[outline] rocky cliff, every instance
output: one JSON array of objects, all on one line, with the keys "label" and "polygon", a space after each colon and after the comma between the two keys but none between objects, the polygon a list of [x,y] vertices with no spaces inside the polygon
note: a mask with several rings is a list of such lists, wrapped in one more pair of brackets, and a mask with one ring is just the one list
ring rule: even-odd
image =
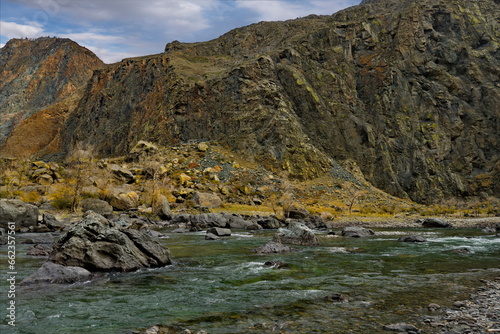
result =
[{"label": "rocky cliff", "polygon": [[[0,51],[0,139],[1,153],[9,155],[14,154],[28,155],[40,151],[52,142],[64,121],[64,116],[75,107],[74,98],[57,107],[39,114],[39,112],[52,105],[59,103],[71,97],[79,88],[86,84],[95,69],[103,65],[102,61],[89,50],[68,39],[52,38],[46,37],[33,40],[27,39],[12,39]],[[11,132],[18,127],[17,132]],[[31,115],[36,118],[30,120]]]},{"label": "rocky cliff", "polygon": [[367,180],[389,193],[421,202],[430,202],[444,197],[480,194],[500,195],[500,137],[500,8],[498,0],[422,0],[370,0],[330,16],[314,16],[283,22],[263,22],[234,30],[212,41],[189,44],[174,42],[168,44],[162,54],[130,59],[96,70],[85,89],[82,98],[66,124],[63,135],[66,151],[83,144],[104,155],[125,154],[139,139],[169,145],[192,141],[217,141],[271,168],[285,169],[294,178],[309,179],[330,172],[335,176],[337,161],[355,162]]}]

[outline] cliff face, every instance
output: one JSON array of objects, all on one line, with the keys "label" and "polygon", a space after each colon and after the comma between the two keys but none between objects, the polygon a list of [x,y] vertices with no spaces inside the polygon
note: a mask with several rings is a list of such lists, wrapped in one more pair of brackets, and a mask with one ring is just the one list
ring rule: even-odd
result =
[{"label": "cliff face", "polygon": [[292,176],[305,179],[315,177],[329,170],[336,159],[355,161],[367,180],[385,191],[421,202],[429,202],[442,197],[482,193],[500,194],[500,149],[499,145],[500,123],[500,7],[497,0],[404,1],[388,0],[372,0],[330,16],[315,16],[284,22],[265,22],[234,30],[212,41],[192,44],[169,43],[164,54],[126,60],[95,72],[78,107],[68,121],[64,136],[68,151],[79,143],[95,147],[101,154],[119,154],[125,152],[140,139],[169,144],[194,140],[216,140],[269,166],[287,169]]},{"label": "cliff face", "polygon": [[[17,152],[22,149],[20,153],[24,155],[34,153],[40,149],[40,142],[51,142],[46,138],[36,138],[38,134],[45,136],[52,133],[63,124],[60,120],[46,123],[46,127],[40,128],[39,120],[43,119],[40,115],[28,122],[30,124],[37,124],[37,131],[32,131],[29,139],[26,133],[18,132],[18,137],[11,132],[25,120],[54,103],[58,103],[68,98],[87,82],[92,75],[93,70],[103,65],[102,61],[89,50],[68,39],[52,38],[39,38],[34,40],[22,39],[12,39],[0,51],[0,143],[3,147],[2,152],[8,151]],[[51,119],[57,118],[55,113],[51,113]],[[23,129],[28,129],[25,121]],[[5,146],[8,137],[10,142]],[[16,138],[10,138],[12,133]],[[18,142],[24,140],[22,145]],[[38,133],[40,130],[46,133]]]}]

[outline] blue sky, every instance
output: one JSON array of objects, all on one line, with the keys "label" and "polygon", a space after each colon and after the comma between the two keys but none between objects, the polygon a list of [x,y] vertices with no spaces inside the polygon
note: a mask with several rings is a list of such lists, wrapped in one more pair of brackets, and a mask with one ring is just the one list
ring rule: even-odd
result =
[{"label": "blue sky", "polygon": [[268,21],[292,19],[313,14],[332,14],[344,8],[359,4],[362,0],[185,0],[181,1],[165,0],[0,0],[0,48],[11,38],[53,36],[69,38],[90,49],[107,63],[115,62],[127,57],[147,55],[162,52],[166,43],[175,40],[183,42],[196,42],[209,40],[217,37],[234,28],[261,21]]}]

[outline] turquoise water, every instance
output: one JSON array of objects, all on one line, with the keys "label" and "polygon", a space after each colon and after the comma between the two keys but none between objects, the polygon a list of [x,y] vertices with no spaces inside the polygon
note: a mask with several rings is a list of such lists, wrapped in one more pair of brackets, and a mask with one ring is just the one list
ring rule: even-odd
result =
[{"label": "turquoise water", "polygon": [[[377,236],[361,239],[320,236],[321,247],[298,247],[298,252],[287,254],[257,255],[251,250],[271,240],[273,232],[251,233],[242,231],[220,241],[205,241],[204,233],[170,234],[161,241],[170,248],[175,264],[163,268],[143,270],[132,273],[103,275],[91,282],[62,287],[54,287],[39,289],[16,289],[16,328],[8,327],[5,320],[0,326],[0,333],[131,333],[155,324],[161,324],[194,330],[203,329],[210,333],[383,333],[381,326],[398,322],[418,324],[427,313],[427,305],[432,302],[449,307],[454,300],[466,298],[480,280],[500,273],[500,239],[477,230],[460,229],[438,230],[423,229],[411,230],[386,229],[376,230]],[[34,272],[44,260],[25,256],[28,246],[18,243],[17,267],[18,281]],[[7,304],[6,261],[5,246],[2,246],[2,289],[0,298],[1,310],[5,310]],[[396,241],[401,235],[420,234],[428,239],[428,243],[404,243]],[[344,303],[328,301],[324,297],[341,292],[349,301]],[[263,265],[267,261],[280,261],[288,264],[286,268],[274,269]],[[471,252],[464,254],[451,253],[451,249],[467,247]]]}]

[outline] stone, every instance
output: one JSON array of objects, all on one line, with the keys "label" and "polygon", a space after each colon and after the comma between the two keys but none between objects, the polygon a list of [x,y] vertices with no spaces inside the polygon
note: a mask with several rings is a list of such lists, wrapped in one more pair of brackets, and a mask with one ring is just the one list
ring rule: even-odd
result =
[{"label": "stone", "polygon": [[265,229],[277,229],[283,226],[282,222],[280,220],[273,216],[269,216],[267,217],[259,217],[255,219],[256,223],[263,227]]},{"label": "stone", "polygon": [[121,211],[125,211],[138,208],[139,196],[135,191],[123,191],[122,188],[114,188],[111,192],[109,203],[115,210]]},{"label": "stone", "polygon": [[281,261],[266,261],[264,264],[264,266],[270,267],[274,269],[279,269],[286,268],[289,266],[288,264]]},{"label": "stone", "polygon": [[197,147],[200,152],[206,152],[209,148],[208,144],[203,142],[201,143],[199,143]]},{"label": "stone", "polygon": [[325,299],[325,301],[329,302],[346,303],[348,302],[348,299],[346,295],[339,293],[334,293],[334,294],[326,296]]},{"label": "stone", "polygon": [[28,228],[32,226],[36,226],[38,222],[39,211],[37,207],[33,205],[29,204],[17,199],[0,199],[0,228],[7,228],[9,222],[14,222],[17,230],[24,227]]},{"label": "stone", "polygon": [[47,245],[43,244],[34,244],[34,245],[30,247],[27,251],[27,255],[30,256],[44,257],[48,257],[53,249],[52,246]]},{"label": "stone", "polygon": [[206,207],[210,209],[214,208],[218,208],[222,205],[222,201],[220,197],[218,195],[211,193],[206,193],[195,191],[192,196],[192,199],[197,206],[199,206]]},{"label": "stone", "polygon": [[48,227],[49,230],[52,231],[62,230],[65,226],[65,223],[58,220],[57,220],[55,216],[49,213],[45,212],[42,215],[42,219],[41,224]]},{"label": "stone", "polygon": [[104,216],[112,215],[113,213],[113,207],[107,202],[103,200],[94,198],[86,198],[81,201],[80,204],[81,207],[83,212],[90,211],[94,211],[94,212]]},{"label": "stone", "polygon": [[73,266],[65,266],[46,261],[35,273],[21,281],[20,285],[23,286],[38,284],[70,284],[87,281],[92,278],[92,273],[84,268]]},{"label": "stone", "polygon": [[272,241],[280,242],[286,244],[293,244],[307,246],[315,246],[320,244],[314,232],[301,222],[292,221],[286,229],[280,228],[274,236]]},{"label": "stone", "polygon": [[119,180],[129,184],[134,183],[136,178],[135,177],[131,171],[116,164],[111,164],[107,167],[112,173],[115,178]]},{"label": "stone", "polygon": [[441,219],[433,218],[427,218],[425,219],[421,219],[418,221],[423,227],[432,228],[451,228],[452,226],[450,223],[445,221]]},{"label": "stone", "polygon": [[113,222],[96,213],[89,211],[84,216],[82,220],[71,228],[55,245],[50,257],[51,261],[61,265],[82,267],[92,271],[117,271],[126,272],[144,268],[165,266],[172,263],[169,249],[161,244],[146,232],[120,227]]},{"label": "stone", "polygon": [[220,237],[231,236],[231,232],[232,233],[230,229],[217,227],[212,227],[207,230],[207,233],[211,233],[215,235]]},{"label": "stone", "polygon": [[416,327],[412,325],[404,323],[398,323],[396,324],[392,324],[383,326],[383,330],[398,332],[403,333],[407,333],[416,334],[420,333],[420,330]]},{"label": "stone", "polygon": [[257,248],[253,249],[255,250],[253,251],[259,254],[267,254],[282,253],[286,253],[294,251],[294,249],[288,246],[284,245],[280,242],[275,241],[271,241],[266,244]]},{"label": "stone", "polygon": [[140,158],[157,153],[159,151],[158,146],[152,143],[146,141],[140,140],[134,146],[130,151],[129,154],[128,159],[132,161],[138,161]]},{"label": "stone", "polygon": [[428,308],[428,310],[433,312],[437,311],[441,309],[441,306],[435,303],[430,303],[427,308]]},{"label": "stone", "polygon": [[365,228],[361,227],[346,227],[342,230],[341,235],[345,237],[353,237],[358,238],[363,237],[367,237],[375,235],[375,233],[370,229]]},{"label": "stone", "polygon": [[399,238],[398,241],[403,242],[414,242],[412,243],[421,242],[428,242],[426,241],[428,240],[421,236],[411,235],[409,236],[404,236]]},{"label": "stone", "polygon": [[305,207],[300,204],[296,203],[294,203],[289,206],[288,205],[284,211],[284,213],[285,217],[293,219],[304,219],[308,218],[311,214],[310,213]]},{"label": "stone", "polygon": [[159,218],[163,220],[171,220],[173,215],[172,211],[171,210],[170,204],[166,196],[162,195],[161,194],[158,198],[157,204],[154,209],[155,214],[158,215]]},{"label": "stone", "polygon": [[220,240],[220,237],[212,233],[207,232],[205,236],[205,240]]},{"label": "stone", "polygon": [[179,180],[181,184],[181,185],[185,185],[189,182],[191,181],[191,177],[188,175],[184,173],[181,173],[179,176]]},{"label": "stone", "polygon": [[20,236],[24,239],[22,242],[24,244],[53,244],[55,241],[54,236],[50,233],[25,233]]}]

